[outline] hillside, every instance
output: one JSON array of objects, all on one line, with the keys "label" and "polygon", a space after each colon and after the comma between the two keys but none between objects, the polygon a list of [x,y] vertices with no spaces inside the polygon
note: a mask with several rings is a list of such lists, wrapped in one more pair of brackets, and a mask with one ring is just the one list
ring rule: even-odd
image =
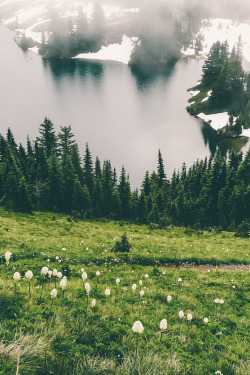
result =
[{"label": "hillside", "polygon": [[[66,375],[73,374],[142,374],[146,375],[173,374],[194,375],[221,374],[248,374],[246,329],[248,312],[246,303],[248,283],[249,240],[235,237],[232,233],[188,231],[182,228],[170,228],[163,230],[121,222],[105,221],[75,221],[69,216],[36,212],[32,215],[15,213],[1,210],[0,223],[1,232],[0,285],[0,311],[1,325],[0,362],[1,374],[19,373],[23,375],[42,374]],[[113,248],[125,231],[131,247],[130,253],[114,253]],[[143,326],[133,324],[139,320]]]}]

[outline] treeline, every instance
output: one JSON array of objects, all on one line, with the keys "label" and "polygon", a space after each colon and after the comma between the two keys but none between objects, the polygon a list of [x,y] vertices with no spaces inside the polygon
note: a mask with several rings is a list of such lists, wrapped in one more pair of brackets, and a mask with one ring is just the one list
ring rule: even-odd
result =
[{"label": "treeline", "polygon": [[228,162],[218,153],[214,159],[197,160],[189,170],[183,164],[182,171],[174,172],[170,180],[166,179],[162,156],[159,149],[157,171],[151,174],[147,171],[140,188],[132,191],[130,185],[129,178],[123,167],[118,177],[115,169],[108,160],[101,163],[98,156],[94,162],[87,144],[82,160],[70,126],[61,128],[60,132],[56,134],[53,123],[47,117],[39,128],[39,136],[33,144],[28,137],[26,147],[16,144],[13,134],[9,128],[6,137],[0,136],[0,197],[1,205],[16,210],[27,212],[34,210],[42,210],[67,213],[77,217],[86,218],[100,218],[123,219],[141,223],[156,223],[163,227],[171,224],[178,225],[195,225],[199,227],[218,226],[235,228],[243,221],[250,221],[250,150],[243,159],[242,154],[231,153]]},{"label": "treeline", "polygon": [[[210,111],[226,111],[231,115],[229,123],[227,128],[227,132],[231,131],[237,134],[242,134],[242,128],[246,129],[250,127],[250,73],[244,72],[242,65],[241,43],[239,41],[238,45],[232,49],[230,54],[227,41],[223,43],[217,42],[213,45],[203,67],[203,73],[200,88],[202,90],[211,90],[211,94],[207,102],[203,103],[203,106]],[[234,117],[238,117],[235,121]]]},{"label": "treeline", "polygon": [[62,18],[53,10],[51,14],[51,21],[48,27],[48,31],[42,33],[42,40],[39,49],[39,53],[43,56],[48,58],[57,57],[63,57],[68,58],[77,55],[78,53],[93,52],[97,52],[106,42],[107,37],[106,20],[102,7],[99,4],[95,3],[91,21],[89,21],[79,6],[78,16],[74,19],[70,18],[66,20]]},{"label": "treeline", "polygon": [[[187,3],[182,6],[177,6],[173,4],[161,3],[150,4],[141,2],[140,5],[140,11],[136,13],[112,20],[107,20],[102,7],[97,3],[94,4],[92,17],[88,19],[79,6],[78,16],[64,19],[51,8],[47,17],[51,18],[51,22],[46,26],[47,30],[43,32],[39,52],[42,56],[49,57],[72,57],[79,53],[96,52],[104,45],[116,42],[120,42],[124,33],[131,37],[134,36],[139,37],[138,42],[134,49],[130,62],[131,66],[150,67],[163,66],[177,59],[181,56],[181,47],[188,46],[200,28],[200,22],[202,18],[206,14],[204,8],[199,5],[191,5]],[[24,34],[22,39],[19,43],[20,46],[27,46],[27,39]]]}]

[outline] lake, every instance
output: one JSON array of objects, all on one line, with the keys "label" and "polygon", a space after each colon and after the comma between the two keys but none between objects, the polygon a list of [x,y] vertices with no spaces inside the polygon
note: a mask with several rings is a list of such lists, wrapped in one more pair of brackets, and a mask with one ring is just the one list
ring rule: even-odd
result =
[{"label": "lake", "polygon": [[[24,52],[15,45],[13,32],[0,27],[0,40],[2,52],[0,63],[0,77],[1,81],[0,102],[1,119],[0,132],[5,135],[9,126],[17,142],[25,143],[28,134],[33,141],[38,135],[38,128],[46,116],[53,122],[58,132],[61,126],[71,126],[83,157],[87,141],[94,161],[97,155],[102,162],[108,158],[119,173],[123,164],[129,176],[132,188],[139,187],[147,170],[152,171],[157,169],[157,155],[160,148],[163,158],[167,177],[170,178],[174,169],[180,169],[184,161],[188,167],[199,158],[203,158],[215,152],[217,145],[211,138],[202,121],[189,115],[185,108],[191,95],[186,91],[199,80],[203,62],[199,60],[181,60],[162,74],[139,75],[132,72],[130,67],[124,64],[110,61],[99,62],[74,59],[48,61],[30,51]],[[229,142],[224,142],[222,149],[224,153],[233,145]],[[245,148],[249,147],[249,141]]]}]

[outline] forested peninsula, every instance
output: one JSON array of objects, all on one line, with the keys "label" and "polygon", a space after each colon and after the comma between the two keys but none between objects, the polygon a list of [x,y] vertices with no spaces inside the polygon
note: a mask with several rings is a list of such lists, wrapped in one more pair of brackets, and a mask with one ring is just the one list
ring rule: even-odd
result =
[{"label": "forested peninsula", "polygon": [[196,86],[191,89],[198,93],[189,100],[190,104],[187,109],[191,115],[199,115],[199,113],[210,114],[226,112],[230,115],[229,120],[227,125],[218,130],[218,134],[222,135],[235,137],[240,135],[243,129],[250,129],[250,73],[243,70],[242,64],[241,43],[240,39],[238,45],[233,48],[231,52],[229,51],[228,42],[220,43],[218,40],[211,48],[209,54],[203,66],[202,72],[202,79]]},{"label": "forested peninsula", "polygon": [[78,219],[93,218],[122,219],[140,223],[146,223],[165,228],[170,225],[191,226],[198,228],[207,228],[215,226],[225,229],[235,229],[250,222],[250,149],[245,155],[232,153],[227,160],[218,152],[214,158],[210,157],[203,160],[197,160],[188,170],[184,163],[180,172],[175,170],[170,178],[166,176],[162,156],[159,149],[157,171],[150,174],[147,170],[139,189],[132,191],[128,175],[123,167],[119,176],[108,159],[102,163],[97,156],[94,162],[87,143],[85,153],[82,159],[70,126],[61,127],[60,131],[57,135],[53,123],[47,117],[39,128],[39,135],[34,143],[27,139],[27,145],[17,145],[9,128],[6,137],[0,136],[0,204],[8,209],[30,212],[34,210],[66,213]]}]

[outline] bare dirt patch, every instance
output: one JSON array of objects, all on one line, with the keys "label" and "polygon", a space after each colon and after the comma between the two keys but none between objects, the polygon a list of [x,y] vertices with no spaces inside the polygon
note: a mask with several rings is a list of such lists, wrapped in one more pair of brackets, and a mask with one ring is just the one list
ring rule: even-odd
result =
[{"label": "bare dirt patch", "polygon": [[233,271],[244,272],[250,272],[250,265],[240,265],[242,264],[237,265],[231,264],[233,265],[223,265],[217,266],[209,265],[202,265],[198,266],[190,265],[184,265],[178,266],[170,264],[165,264],[167,265],[161,266],[164,267],[182,270],[192,270],[202,272],[207,272],[208,270],[215,271],[222,271],[229,272]]}]

